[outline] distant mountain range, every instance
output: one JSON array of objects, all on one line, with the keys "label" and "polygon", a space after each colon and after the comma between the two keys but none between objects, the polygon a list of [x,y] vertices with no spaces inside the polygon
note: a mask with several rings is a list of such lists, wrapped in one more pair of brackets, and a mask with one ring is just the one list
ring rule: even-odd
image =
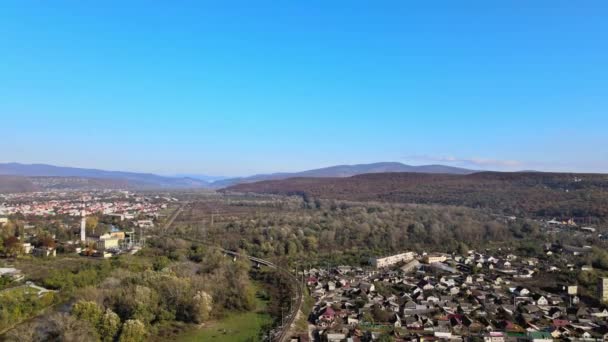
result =
[{"label": "distant mountain range", "polygon": [[[207,188],[210,184],[202,180],[184,177],[167,177],[154,174],[103,170],[56,166],[44,164],[33,164],[5,163],[0,165],[0,175],[11,176],[17,176],[29,178],[49,177],[58,178],[77,178],[118,181],[123,186],[142,189],[165,188]],[[83,182],[78,181],[79,184]]]},{"label": "distant mountain range", "polygon": [[230,178],[232,177],[218,176],[213,176],[202,174],[175,174],[167,176],[171,177],[184,178],[188,178],[200,180],[210,183]]},{"label": "distant mountain range", "polygon": [[412,166],[394,162],[382,162],[380,163],[349,165],[341,165],[298,172],[286,173],[261,174],[248,177],[232,178],[216,177],[193,174],[184,174],[173,176],[163,176],[147,173],[128,172],[58,166],[41,164],[0,163],[0,177],[2,177],[0,191],[26,191],[41,190],[51,188],[58,189],[96,187],[145,189],[217,189],[239,184],[270,180],[280,180],[297,177],[326,178],[330,177],[339,178],[371,173],[386,173],[399,172],[466,175],[477,171],[441,165]]},{"label": "distant mountain range", "polygon": [[269,180],[279,180],[298,177],[325,178],[337,177],[341,178],[370,173],[389,173],[400,172],[419,173],[442,174],[453,174],[464,175],[474,173],[479,171],[461,168],[442,165],[432,165],[412,166],[397,162],[379,162],[379,163],[348,165],[339,165],[299,172],[287,173],[279,173],[255,175],[248,177],[226,179],[213,182],[213,186],[217,188],[221,188],[244,183],[250,183]]}]

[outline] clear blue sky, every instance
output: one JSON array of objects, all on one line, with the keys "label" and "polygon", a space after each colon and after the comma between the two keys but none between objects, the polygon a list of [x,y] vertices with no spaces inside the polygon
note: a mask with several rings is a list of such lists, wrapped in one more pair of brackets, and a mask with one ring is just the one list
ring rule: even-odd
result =
[{"label": "clear blue sky", "polygon": [[337,164],[395,161],[417,164],[436,163],[486,169],[511,170],[524,169],[608,172],[608,1],[325,1],[45,1],[7,0],[0,3],[0,162],[12,161],[165,173],[202,173],[231,176],[273,171],[293,171]]}]

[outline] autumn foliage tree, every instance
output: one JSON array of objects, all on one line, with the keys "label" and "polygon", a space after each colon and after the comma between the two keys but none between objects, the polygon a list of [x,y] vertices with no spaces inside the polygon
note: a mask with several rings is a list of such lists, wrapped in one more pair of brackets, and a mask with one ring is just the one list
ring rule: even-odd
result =
[{"label": "autumn foliage tree", "polygon": [[15,257],[18,255],[23,253],[23,245],[17,237],[13,236],[6,237],[3,242],[4,254],[10,257]]},{"label": "autumn foliage tree", "polygon": [[46,233],[42,233],[37,237],[37,241],[36,244],[38,247],[55,248],[56,244],[55,240],[50,234]]}]

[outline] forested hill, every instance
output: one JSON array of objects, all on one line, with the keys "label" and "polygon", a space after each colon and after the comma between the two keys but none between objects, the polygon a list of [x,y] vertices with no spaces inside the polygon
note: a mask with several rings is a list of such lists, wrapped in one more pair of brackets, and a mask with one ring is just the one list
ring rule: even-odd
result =
[{"label": "forested hill", "polygon": [[250,183],[269,180],[280,180],[298,177],[325,178],[340,177],[349,177],[362,174],[379,173],[407,172],[412,173],[447,174],[470,174],[478,171],[467,169],[443,165],[422,165],[414,166],[396,162],[379,162],[377,163],[350,165],[338,165],[316,169],[290,173],[278,173],[254,175],[249,177],[224,179],[213,183],[213,187],[218,188],[222,188],[243,183]]},{"label": "forested hill", "polygon": [[225,191],[279,194],[295,194],[319,198],[364,201],[381,201],[411,203],[435,203],[487,208],[510,215],[524,215],[589,218],[591,223],[597,220],[608,222],[608,174],[547,173],[535,172],[504,173],[498,172],[480,172],[468,175],[429,174],[413,173],[388,173],[359,175],[347,178],[295,178],[236,185],[226,188]]},{"label": "forested hill", "polygon": [[24,177],[14,176],[8,176],[0,175],[0,193],[24,192],[28,192],[37,190],[37,187],[28,179]]}]

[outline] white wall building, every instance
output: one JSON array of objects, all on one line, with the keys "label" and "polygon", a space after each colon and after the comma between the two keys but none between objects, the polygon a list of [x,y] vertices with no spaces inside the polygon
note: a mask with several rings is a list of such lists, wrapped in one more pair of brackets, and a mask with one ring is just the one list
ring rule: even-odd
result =
[{"label": "white wall building", "polygon": [[407,262],[413,260],[415,256],[414,252],[407,252],[398,254],[381,258],[371,258],[370,262],[374,267],[379,268],[387,267],[396,264],[400,262]]}]

